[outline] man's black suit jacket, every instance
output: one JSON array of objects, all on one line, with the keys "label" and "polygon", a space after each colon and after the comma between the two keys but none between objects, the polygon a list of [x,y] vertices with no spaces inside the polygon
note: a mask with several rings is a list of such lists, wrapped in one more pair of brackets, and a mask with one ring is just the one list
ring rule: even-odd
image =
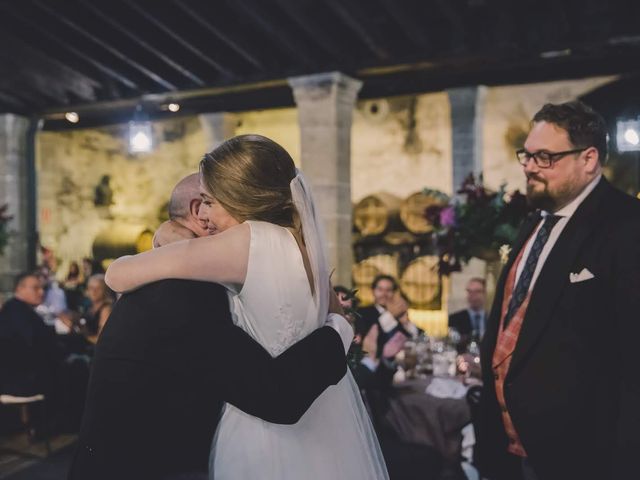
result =
[{"label": "man's black suit jacket", "polygon": [[471,335],[473,330],[470,316],[468,310],[464,309],[453,313],[449,317],[448,322],[448,326],[453,328],[457,330],[461,335]]},{"label": "man's black suit jacket", "polygon": [[49,394],[52,385],[56,366],[59,355],[56,349],[55,333],[52,328],[48,327],[41,318],[30,305],[16,298],[12,298],[6,302],[0,311],[0,393],[22,396],[29,396],[37,394]]},{"label": "man's black suit jacket", "polygon": [[[625,472],[633,472],[640,447],[640,379],[637,367],[637,342],[640,337],[640,202],[615,189],[603,178],[574,213],[553,248],[536,282],[505,382],[505,396],[508,409],[532,465],[541,479],[616,479],[629,478]],[[486,476],[492,478],[516,478],[508,470],[507,442],[496,397],[491,360],[495,348],[506,276],[519,252],[535,228],[540,217],[536,215],[529,219],[522,228],[496,288],[496,295],[482,346],[484,388],[481,403],[478,443],[480,464]],[[595,277],[581,282],[570,283],[570,273],[579,273],[585,268]]]},{"label": "man's black suit jacket", "polygon": [[125,295],[117,302],[97,344],[77,451],[69,475],[70,480],[159,479],[176,472],[206,472],[212,439],[218,423],[223,401],[231,403],[248,413],[272,422],[290,424],[297,422],[318,395],[343,377],[347,369],[341,338],[331,327],[321,328],[274,359],[242,330],[231,323],[226,290],[217,284],[179,280],[164,280]]}]

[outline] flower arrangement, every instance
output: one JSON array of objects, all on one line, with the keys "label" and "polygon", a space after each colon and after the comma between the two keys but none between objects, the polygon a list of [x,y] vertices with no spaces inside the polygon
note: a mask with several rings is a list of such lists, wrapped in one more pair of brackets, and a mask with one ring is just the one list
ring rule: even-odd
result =
[{"label": "flower arrangement", "polygon": [[0,255],[2,255],[5,248],[8,242],[9,237],[8,224],[12,217],[7,214],[8,205],[4,205],[0,206]]},{"label": "flower arrangement", "polygon": [[495,192],[484,187],[481,175],[477,180],[474,175],[469,175],[463,183],[456,198],[452,199],[439,191],[427,190],[424,192],[442,201],[428,207],[425,212],[425,217],[434,227],[434,239],[440,256],[439,273],[445,276],[458,270],[473,257],[494,262],[504,255],[506,245],[512,244],[516,237],[519,227],[529,211],[525,196],[517,190],[512,192],[507,192],[504,184]]}]

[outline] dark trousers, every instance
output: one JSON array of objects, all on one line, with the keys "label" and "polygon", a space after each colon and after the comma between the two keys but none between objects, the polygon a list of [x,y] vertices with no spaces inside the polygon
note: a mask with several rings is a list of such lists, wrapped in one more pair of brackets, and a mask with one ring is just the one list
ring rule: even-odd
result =
[{"label": "dark trousers", "polygon": [[162,478],[162,480],[208,480],[208,473],[176,473]]},{"label": "dark trousers", "polygon": [[523,458],[522,461],[522,474],[523,480],[539,480],[538,476],[533,469],[532,465],[531,464],[528,459],[529,458]]}]

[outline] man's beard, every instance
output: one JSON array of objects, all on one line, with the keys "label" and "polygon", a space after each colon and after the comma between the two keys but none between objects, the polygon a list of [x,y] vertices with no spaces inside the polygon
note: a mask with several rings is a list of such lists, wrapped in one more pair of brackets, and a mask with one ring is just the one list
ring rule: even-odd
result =
[{"label": "man's beard", "polygon": [[527,190],[526,194],[527,202],[532,208],[545,210],[546,211],[553,211],[556,203],[548,191],[547,184],[544,180],[531,176],[530,178],[534,178],[536,182],[544,185],[544,189],[541,191],[534,189],[535,185],[527,182]]}]

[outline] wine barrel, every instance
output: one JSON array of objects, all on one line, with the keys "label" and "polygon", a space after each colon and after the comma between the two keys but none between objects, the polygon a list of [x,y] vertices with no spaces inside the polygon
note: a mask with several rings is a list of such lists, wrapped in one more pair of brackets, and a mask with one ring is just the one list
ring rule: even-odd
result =
[{"label": "wine barrel", "polygon": [[358,291],[357,296],[361,305],[369,305],[373,303],[373,296],[371,288],[371,284],[376,276],[382,274],[390,275],[397,279],[398,269],[398,258],[394,255],[376,255],[365,259],[357,263],[352,266],[352,273],[354,288]]},{"label": "wine barrel", "polygon": [[364,236],[371,236],[380,235],[393,228],[400,226],[399,215],[399,208],[402,200],[395,196],[385,192],[381,192],[375,194],[369,195],[360,200],[355,206],[353,210],[354,223],[358,231]]},{"label": "wine barrel", "polygon": [[412,261],[403,272],[400,278],[400,286],[409,299],[412,307],[420,309],[435,310],[440,310],[442,307],[442,287],[441,280],[438,274],[438,264],[439,258],[436,256],[421,256]]},{"label": "wine barrel", "polygon": [[97,234],[94,240],[92,249],[94,259],[101,261],[108,259],[114,259],[126,255],[131,255],[152,249],[153,231],[144,225],[132,224],[114,223]]},{"label": "wine barrel", "polygon": [[442,204],[442,201],[436,197],[422,192],[416,192],[408,197],[401,203],[400,210],[400,219],[408,231],[415,234],[424,234],[429,233],[433,230],[433,226],[428,222],[425,216],[425,211],[429,206]]}]

